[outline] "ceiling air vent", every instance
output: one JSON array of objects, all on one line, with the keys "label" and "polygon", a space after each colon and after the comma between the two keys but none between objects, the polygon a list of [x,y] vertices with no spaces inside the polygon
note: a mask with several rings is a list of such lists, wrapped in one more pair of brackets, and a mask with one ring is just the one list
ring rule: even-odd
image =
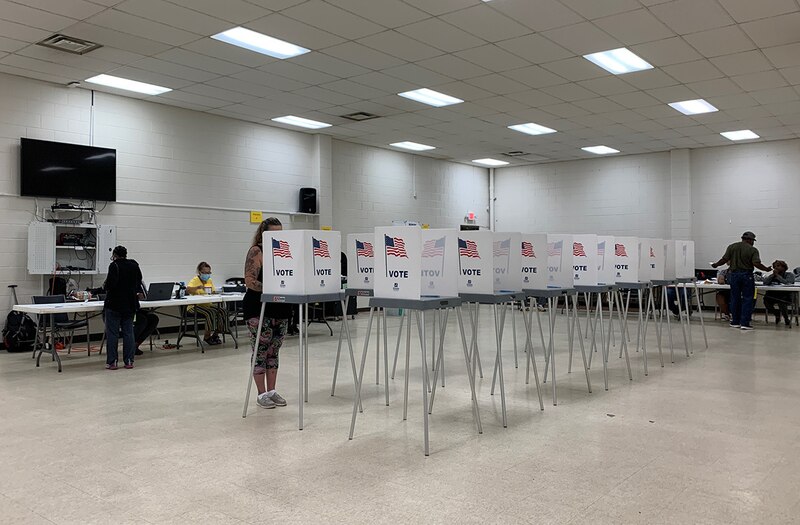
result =
[{"label": "ceiling air vent", "polygon": [[357,112],[349,114],[343,115],[342,114],[342,118],[344,118],[355,121],[364,121],[379,118],[379,116],[377,115],[365,112]]},{"label": "ceiling air vent", "polygon": [[512,157],[522,157],[528,155],[528,153],[521,151],[512,151],[508,152],[502,154],[505,156]]},{"label": "ceiling air vent", "polygon": [[103,45],[92,42],[59,34],[55,34],[37,43],[38,45],[78,55],[82,55],[101,47]]}]

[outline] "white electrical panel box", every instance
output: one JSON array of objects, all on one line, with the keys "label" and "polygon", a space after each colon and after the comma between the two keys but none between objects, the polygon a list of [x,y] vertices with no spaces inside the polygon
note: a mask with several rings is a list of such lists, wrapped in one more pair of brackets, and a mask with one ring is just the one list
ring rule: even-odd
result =
[{"label": "white electrical panel box", "polygon": [[116,226],[105,226],[92,223],[70,223],[35,221],[29,224],[28,233],[28,274],[85,275],[106,274],[111,253],[116,244]]},{"label": "white electrical panel box", "polygon": [[29,224],[28,233],[28,274],[51,274],[55,269],[56,256],[55,252],[56,240],[56,229],[54,224],[47,222],[34,221]]}]

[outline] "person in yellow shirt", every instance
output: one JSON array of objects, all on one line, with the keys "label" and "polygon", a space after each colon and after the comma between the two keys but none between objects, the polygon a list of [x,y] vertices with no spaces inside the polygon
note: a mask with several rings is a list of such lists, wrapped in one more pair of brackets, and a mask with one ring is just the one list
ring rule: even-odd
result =
[{"label": "person in yellow shirt", "polygon": [[[222,308],[211,303],[188,306],[189,312],[194,312],[205,319],[205,327],[204,340],[206,344],[213,345],[217,345],[222,343],[218,335],[225,330],[226,322],[226,311]],[[211,278],[212,272],[211,266],[207,262],[203,261],[198,264],[197,269],[197,275],[192,278],[188,283],[186,289],[187,293],[191,295],[209,295],[215,292],[214,284]]]}]

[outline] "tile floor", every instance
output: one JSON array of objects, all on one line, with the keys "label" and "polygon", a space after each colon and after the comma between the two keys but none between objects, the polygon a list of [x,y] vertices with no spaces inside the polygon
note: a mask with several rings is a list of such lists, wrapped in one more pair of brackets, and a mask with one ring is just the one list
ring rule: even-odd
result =
[{"label": "tile floor", "polygon": [[[37,370],[28,355],[0,353],[0,523],[401,523],[702,523],[800,523],[800,359],[799,331],[760,326],[752,333],[740,333],[708,320],[709,350],[704,350],[698,325],[694,333],[695,353],[689,360],[676,351],[676,362],[660,369],[651,331],[650,376],[643,376],[641,354],[633,354],[634,380],[628,382],[621,359],[610,359],[610,391],[604,391],[599,360],[591,371],[594,393],[588,394],[582,372],[567,373],[566,337],[562,318],[557,335],[559,405],[554,408],[548,382],[543,413],[533,385],[525,385],[524,365],[515,370],[511,344],[504,351],[509,427],[501,427],[499,395],[489,396],[494,338],[489,315],[481,316],[482,361],[486,378],[478,383],[484,434],[478,436],[473,424],[461,346],[452,320],[446,346],[447,387],[438,391],[431,421],[431,457],[422,454],[421,366],[418,346],[412,346],[409,419],[402,422],[403,358],[390,385],[391,407],[384,406],[382,385],[375,385],[374,345],[369,356],[364,391],[364,413],[359,416],[354,441],[347,440],[352,404],[352,377],[346,360],[335,398],[329,395],[336,341],[317,324],[310,329],[310,392],[305,431],[297,431],[297,338],[289,338],[283,352],[279,389],[290,406],[264,411],[251,400],[248,418],[240,418],[249,354],[226,345],[201,354],[190,347],[181,352],[158,350],[139,359],[135,370],[104,371],[102,357],[68,356],[61,375],[48,360]],[[356,321],[356,353],[361,353],[367,315],[361,314]],[[390,317],[390,357],[400,319]],[[537,343],[540,372],[544,361]],[[683,346],[676,331],[676,348]]]}]

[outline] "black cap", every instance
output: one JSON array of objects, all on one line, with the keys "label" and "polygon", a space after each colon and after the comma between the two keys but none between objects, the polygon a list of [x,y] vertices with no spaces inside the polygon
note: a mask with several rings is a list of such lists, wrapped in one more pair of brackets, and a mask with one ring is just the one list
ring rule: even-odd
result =
[{"label": "black cap", "polygon": [[756,239],[756,237],[754,233],[750,231],[746,231],[742,234],[741,238],[744,239],[749,239],[755,241]]}]

